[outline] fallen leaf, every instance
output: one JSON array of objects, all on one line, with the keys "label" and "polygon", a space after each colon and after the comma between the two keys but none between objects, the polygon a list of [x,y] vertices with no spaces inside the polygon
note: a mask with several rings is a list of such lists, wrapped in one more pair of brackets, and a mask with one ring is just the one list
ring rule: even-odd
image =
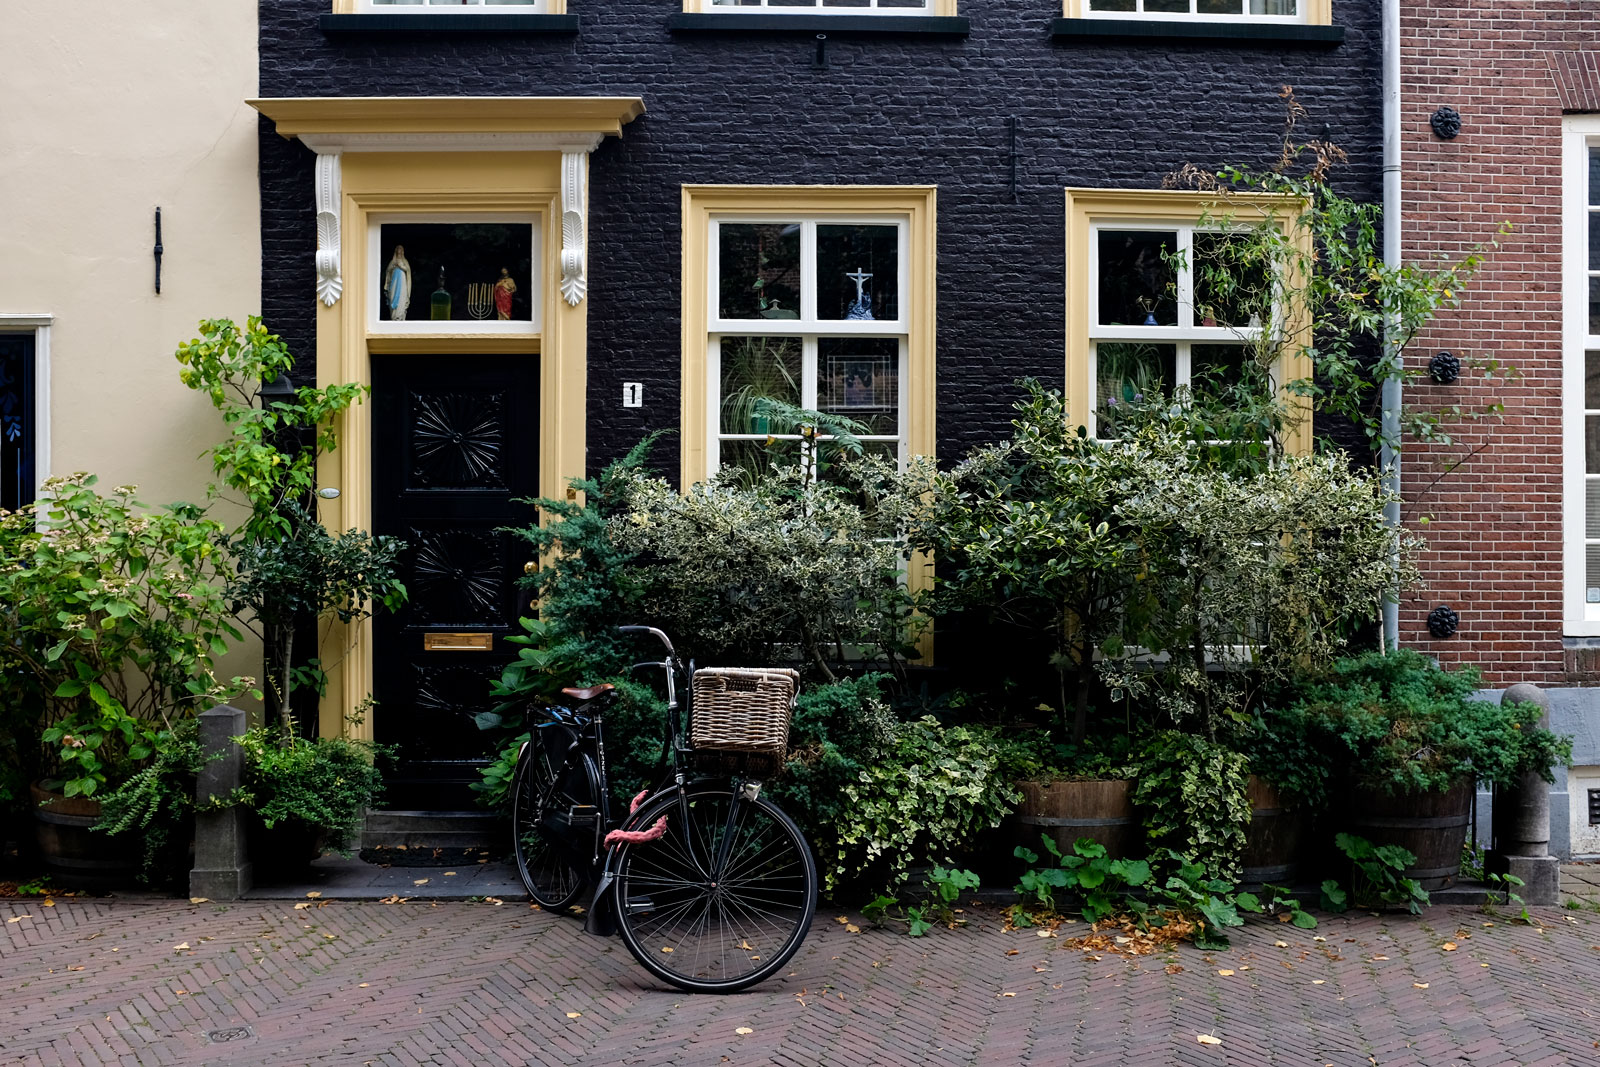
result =
[{"label": "fallen leaf", "polygon": [[456,876],[458,872],[454,871],[447,871],[442,874],[446,877]]},{"label": "fallen leaf", "polygon": [[1210,1034],[1201,1034],[1197,1036],[1197,1042],[1208,1045],[1222,1045],[1222,1040]]},{"label": "fallen leaf", "polygon": [[836,921],[841,924],[849,924],[849,917],[845,915],[836,916]]},{"label": "fallen leaf", "polygon": [[504,901],[498,898],[490,897],[486,897],[484,902],[497,906],[503,905]]},{"label": "fallen leaf", "polygon": [[175,990],[175,994],[180,996],[184,995],[188,995],[188,990],[179,989]]},{"label": "fallen leaf", "polygon": [[26,919],[31,919],[36,918],[30,914],[24,914],[7,919],[7,924],[14,924]]},{"label": "fallen leaf", "polygon": [[1447,941],[1441,946],[1443,950],[1448,952],[1457,950],[1458,946],[1455,942],[1449,942]]},{"label": "fallen leaf", "polygon": [[190,944],[186,941],[174,946],[174,950],[186,950],[190,949]]},{"label": "fallen leaf", "polygon": [[81,966],[69,966],[65,969],[68,971],[81,971],[85,970],[85,967]]},{"label": "fallen leaf", "polygon": [[1233,976],[1235,972],[1231,969],[1220,969],[1216,972],[1221,976]]},{"label": "fallen leaf", "polygon": [[1057,936],[1055,931],[1050,929],[1041,929],[1036,932],[1036,936],[1043,938],[1049,938]]},{"label": "fallen leaf", "polygon": [[336,940],[336,935],[332,934],[323,934],[324,938],[327,940]]},{"label": "fallen leaf", "polygon": [[201,904],[209,902],[210,898],[200,897],[190,897],[190,904]]},{"label": "fallen leaf", "polygon": [[1017,996],[1015,992],[1004,992],[1000,996],[1010,998]]},{"label": "fallen leaf", "polygon": [[675,952],[673,948],[668,946],[664,946],[661,948],[661,952],[666,953],[670,953]]},{"label": "fallen leaf", "polygon": [[753,1033],[753,1029],[749,1027],[738,1027],[735,1031],[736,1034],[741,1035],[747,1035]]},{"label": "fallen leaf", "polygon": [[1019,954],[1020,950],[1016,949],[1011,949],[1006,952],[1006,956],[1013,956]]},{"label": "fallen leaf", "polygon": [[742,950],[747,951],[754,951],[754,946],[750,945],[747,940],[742,940],[737,947]]},{"label": "fallen leaf", "polygon": [[358,984],[358,988],[365,988],[369,987],[369,983],[364,982]]},{"label": "fallen leaf", "polygon": [[845,929],[846,927],[847,932],[854,933],[860,933],[860,928],[855,924],[851,923],[847,923]]},{"label": "fallen leaf", "polygon": [[54,899],[47,898],[42,901],[42,907],[48,907],[53,908],[55,905]]},{"label": "fallen leaf", "polygon": [[570,1019],[580,1018],[582,1016],[582,1012],[567,1012],[566,1017]]},{"label": "fallen leaf", "polygon": [[1313,941],[1318,942],[1325,942],[1327,939],[1323,936],[1317,935],[1312,938]]},{"label": "fallen leaf", "polygon": [[311,902],[307,901],[294,903],[294,910],[305,910],[311,908],[312,906]]},{"label": "fallen leaf", "polygon": [[1430,987],[1430,983],[1422,983],[1414,982],[1413,984],[1414,988],[1421,989],[1426,989]]},{"label": "fallen leaf", "polygon": [[423,878],[419,879],[415,879],[412,884],[419,886],[427,884],[430,880],[429,878]]},{"label": "fallen leaf", "polygon": [[1280,940],[1274,942],[1274,947],[1284,948],[1289,947],[1287,942]]},{"label": "fallen leaf", "polygon": [[[1375,955],[1373,958],[1374,961],[1385,961],[1389,960],[1389,957],[1385,955]],[[1451,946],[1452,948],[1455,946]]]},{"label": "fallen leaf", "polygon": [[1318,985],[1325,984],[1325,980],[1312,980],[1311,984]]},{"label": "fallen leaf", "polygon": [[319,891],[310,891],[305,894],[308,899],[316,899],[321,897],[322,893]]},{"label": "fallen leaf", "polygon": [[1169,975],[1173,975],[1183,973],[1185,968],[1177,964],[1168,964],[1164,969],[1165,973]]}]

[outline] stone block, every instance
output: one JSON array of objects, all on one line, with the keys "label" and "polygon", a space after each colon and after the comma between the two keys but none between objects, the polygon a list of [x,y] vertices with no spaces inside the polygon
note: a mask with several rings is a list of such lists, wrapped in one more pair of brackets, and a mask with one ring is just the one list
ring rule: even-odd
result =
[{"label": "stone block", "polygon": [[1554,906],[1560,902],[1561,861],[1555,856],[1510,856],[1491,852],[1487,859],[1487,870],[1493,873],[1513,876],[1522,880],[1523,885],[1513,889],[1527,906]]},{"label": "stone block", "polygon": [[235,805],[206,811],[213,799],[227,796],[242,784],[243,752],[232,740],[249,728],[245,711],[223,704],[198,716],[201,748],[207,758],[197,778],[196,793],[195,864],[190,877],[190,896],[219,900],[240,899],[253,885],[253,872],[248,853],[246,811]]}]

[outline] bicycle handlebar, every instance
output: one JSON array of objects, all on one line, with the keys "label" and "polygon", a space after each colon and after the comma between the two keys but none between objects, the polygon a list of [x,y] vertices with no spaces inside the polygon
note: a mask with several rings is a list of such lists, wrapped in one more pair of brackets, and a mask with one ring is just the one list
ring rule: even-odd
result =
[{"label": "bicycle handlebar", "polygon": [[662,631],[653,627],[638,625],[626,625],[618,627],[618,632],[624,634],[649,634],[658,639],[666,648],[669,659],[676,661],[677,657],[672,643],[667,635]]}]

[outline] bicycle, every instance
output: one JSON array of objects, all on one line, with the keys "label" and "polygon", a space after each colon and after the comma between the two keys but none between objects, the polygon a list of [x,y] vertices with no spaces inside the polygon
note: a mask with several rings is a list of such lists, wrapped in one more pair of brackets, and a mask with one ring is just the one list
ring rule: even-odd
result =
[{"label": "bicycle", "polygon": [[[797,676],[789,670],[686,669],[666,634],[653,627],[623,626],[620,633],[653,636],[665,646],[665,659],[634,665],[665,671],[667,702],[663,764],[670,758],[671,774],[635,797],[625,818],[612,818],[604,748],[604,711],[617,697],[613,685],[564,689],[574,706],[552,708],[521,749],[512,787],[514,855],[529,897],[547,911],[570,911],[589,894],[585,931],[607,937],[616,931],[639,963],[657,977],[690,992],[734,992],[778,973],[800,947],[815,914],[818,879],[812,852],[795,822],[761,792],[763,778],[781,766]],[[679,676],[689,679],[682,710],[690,728],[685,746],[678,699]],[[710,705],[696,720],[696,686]],[[765,718],[752,699],[758,690],[765,701]]]}]

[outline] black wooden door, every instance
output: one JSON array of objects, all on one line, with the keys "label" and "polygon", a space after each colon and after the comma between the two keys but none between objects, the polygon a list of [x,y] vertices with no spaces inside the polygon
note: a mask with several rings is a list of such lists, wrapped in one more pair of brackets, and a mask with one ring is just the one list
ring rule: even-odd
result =
[{"label": "black wooden door", "polygon": [[375,532],[404,539],[403,576],[410,598],[402,612],[379,614],[374,626],[374,731],[378,742],[398,747],[399,773],[391,775],[384,806],[392,809],[467,810],[473,806],[468,784],[475,780],[490,747],[490,738],[477,728],[474,715],[495,706],[488,687],[515,650],[503,643],[527,605],[516,581],[529,557],[525,545],[500,528],[535,523],[536,508],[515,501],[538,495],[538,358],[530,356],[378,356],[373,356],[373,521]]}]

